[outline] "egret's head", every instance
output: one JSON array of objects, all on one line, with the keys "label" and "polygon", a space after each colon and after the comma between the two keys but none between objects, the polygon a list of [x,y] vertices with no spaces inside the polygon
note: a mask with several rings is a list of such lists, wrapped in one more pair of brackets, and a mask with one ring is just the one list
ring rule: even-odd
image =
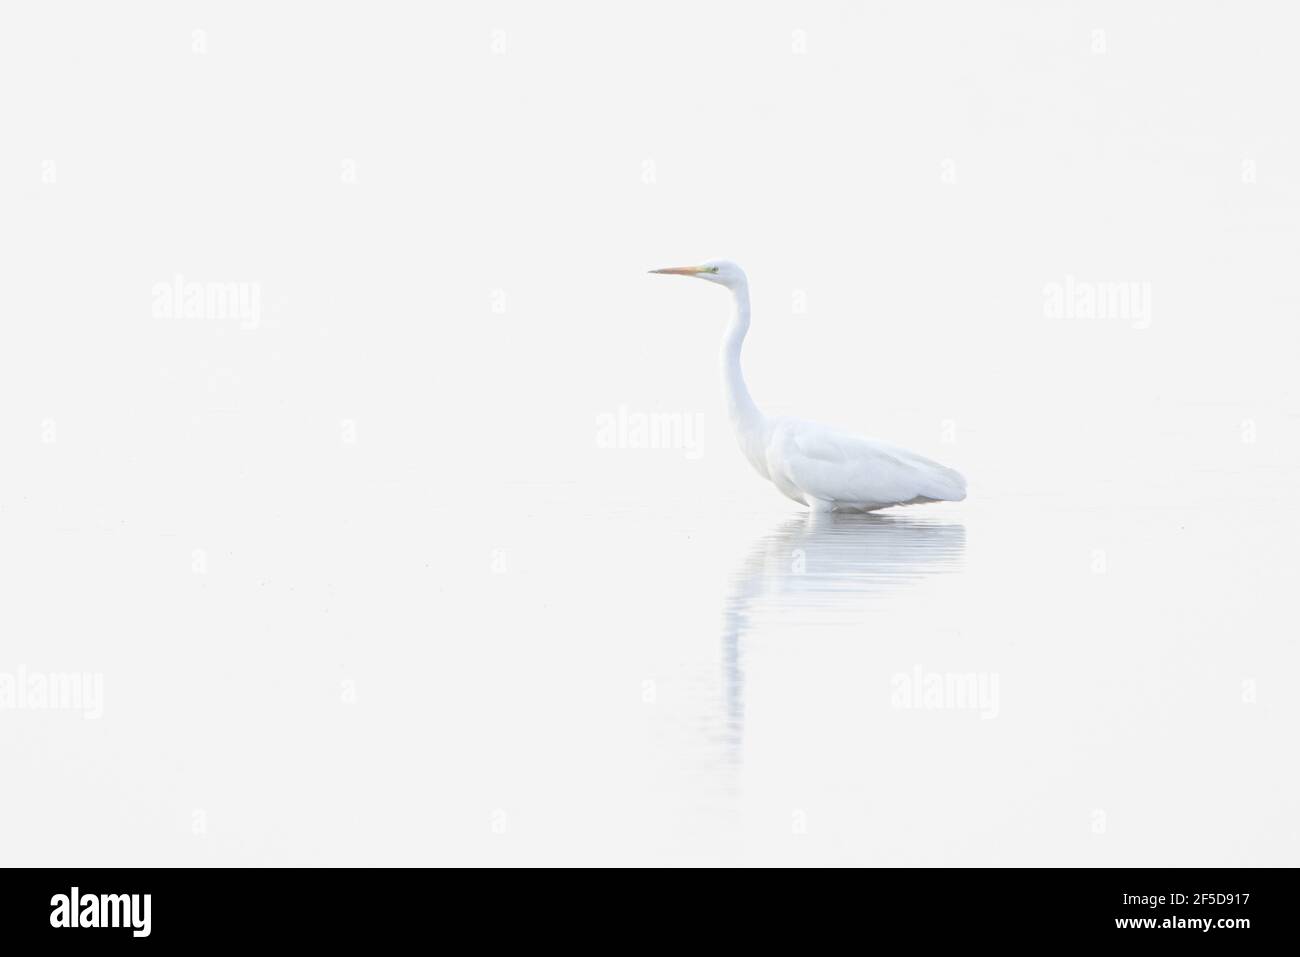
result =
[{"label": "egret's head", "polygon": [[696,266],[671,267],[652,270],[651,273],[691,276],[732,288],[745,284],[746,278],[744,272],[737,264],[727,260],[715,259]]}]

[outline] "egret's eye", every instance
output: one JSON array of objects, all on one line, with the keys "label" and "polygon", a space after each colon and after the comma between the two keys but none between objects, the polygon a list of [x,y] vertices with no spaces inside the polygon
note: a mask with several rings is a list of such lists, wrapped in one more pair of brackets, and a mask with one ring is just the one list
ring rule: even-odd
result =
[{"label": "egret's eye", "polygon": [[708,267],[707,271],[712,274],[717,274],[719,271],[719,267],[713,266],[715,267]]}]

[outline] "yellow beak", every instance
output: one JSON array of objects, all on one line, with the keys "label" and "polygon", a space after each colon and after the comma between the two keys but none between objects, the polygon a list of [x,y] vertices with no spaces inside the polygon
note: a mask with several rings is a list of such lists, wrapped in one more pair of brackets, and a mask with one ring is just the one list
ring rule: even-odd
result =
[{"label": "yellow beak", "polygon": [[651,273],[660,274],[685,275],[689,276],[717,271],[709,267],[701,266],[683,266],[679,267],[670,267],[652,270]]}]

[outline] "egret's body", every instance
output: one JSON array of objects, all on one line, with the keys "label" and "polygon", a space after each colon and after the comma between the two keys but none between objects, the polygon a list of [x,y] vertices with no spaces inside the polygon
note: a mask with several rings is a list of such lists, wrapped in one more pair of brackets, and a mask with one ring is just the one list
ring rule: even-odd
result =
[{"label": "egret's body", "polygon": [[762,414],[753,401],[744,382],[740,361],[741,349],[751,320],[747,278],[736,264],[715,259],[701,266],[664,268],[655,272],[695,276],[727,287],[733,296],[733,312],[722,347],[722,374],[729,415],[740,449],[758,473],[772,482],[784,495],[816,511],[868,511],[899,505],[941,501],[959,501],[965,498],[965,480],[959,473],[936,462],[884,442],[840,432],[812,422],[784,417],[770,418]]}]

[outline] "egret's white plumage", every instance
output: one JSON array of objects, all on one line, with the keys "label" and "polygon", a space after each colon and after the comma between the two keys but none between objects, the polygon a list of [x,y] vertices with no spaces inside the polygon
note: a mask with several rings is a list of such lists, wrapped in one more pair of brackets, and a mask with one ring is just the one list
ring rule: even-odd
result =
[{"label": "egret's white plumage", "polygon": [[966,497],[965,480],[958,472],[921,456],[881,441],[847,434],[808,421],[784,417],[768,418],[757,409],[745,385],[740,364],[741,348],[751,320],[747,278],[738,265],[725,260],[713,260],[699,266],[662,268],[653,272],[692,276],[722,285],[731,291],[734,308],[722,348],[722,370],[729,415],[741,450],[759,474],[773,482],[784,495],[817,511],[869,511],[893,506],[938,501],[960,501]]}]

